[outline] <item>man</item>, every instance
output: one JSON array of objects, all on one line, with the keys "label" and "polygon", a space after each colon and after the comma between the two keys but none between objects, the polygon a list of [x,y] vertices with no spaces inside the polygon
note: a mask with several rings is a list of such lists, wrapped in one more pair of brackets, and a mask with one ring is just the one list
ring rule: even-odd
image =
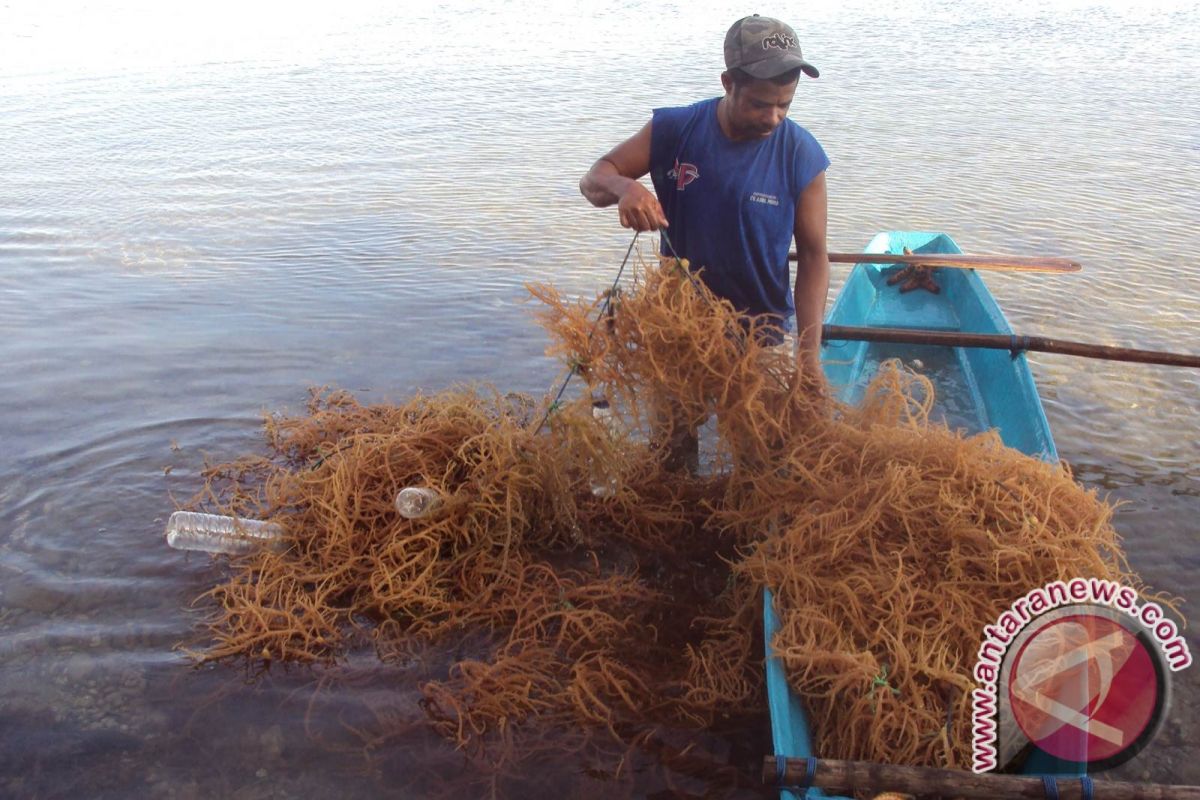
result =
[{"label": "man", "polygon": [[[773,341],[780,342],[794,314],[799,372],[817,388],[822,385],[819,357],[820,333],[829,282],[829,266],[826,247],[827,204],[824,172],[830,162],[812,134],[786,117],[802,73],[815,79],[820,72],[803,58],[794,30],[778,20],[754,15],[734,22],[724,40],[725,71],[720,75],[725,95],[683,108],[659,108],[640,131],[598,160],[580,181],[581,192],[595,207],[617,205],[622,226],[640,231],[666,229],[675,253],[700,269],[707,286],[748,316],[766,315],[775,328]],[[794,295],[789,294],[788,250],[794,236],[798,257]],[[655,195],[637,181],[649,172]],[[664,240],[661,253],[672,253]]]}]

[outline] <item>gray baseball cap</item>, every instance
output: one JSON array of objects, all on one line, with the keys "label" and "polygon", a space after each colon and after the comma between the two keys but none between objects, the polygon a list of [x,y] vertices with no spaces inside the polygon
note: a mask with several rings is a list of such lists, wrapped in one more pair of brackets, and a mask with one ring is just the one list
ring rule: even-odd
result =
[{"label": "gray baseball cap", "polygon": [[738,68],[756,78],[766,79],[775,77],[798,67],[811,78],[816,78],[820,75],[817,68],[803,59],[795,32],[790,26],[776,19],[755,14],[741,19],[734,23],[726,35],[724,47],[726,69]]}]

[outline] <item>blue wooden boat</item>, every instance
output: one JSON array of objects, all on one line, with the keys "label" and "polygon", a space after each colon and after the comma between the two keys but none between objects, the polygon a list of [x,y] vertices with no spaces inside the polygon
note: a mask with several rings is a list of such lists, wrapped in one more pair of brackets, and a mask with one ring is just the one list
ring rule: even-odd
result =
[{"label": "blue wooden boat", "polygon": [[[1014,357],[1008,351],[943,346],[831,341],[822,346],[823,367],[832,389],[846,402],[856,403],[881,360],[899,358],[934,381],[938,402],[935,412],[953,428],[963,428],[972,433],[995,428],[1006,444],[1025,453],[1048,460],[1057,460],[1056,447],[1025,355]],[[903,293],[887,283],[903,265],[871,263],[869,253],[903,253],[906,247],[916,254],[962,253],[951,237],[937,232],[887,232],[876,235],[865,248],[863,261],[854,266],[825,321],[838,325],[1012,334],[1008,321],[975,270],[947,268],[936,270],[940,293],[918,290]],[[801,699],[789,689],[781,660],[773,655],[770,643],[779,626],[769,589],[764,592],[764,624],[767,653],[766,679],[775,755],[790,757],[821,756],[813,750],[809,721]],[[1079,766],[1038,753],[1025,764],[1027,773],[1079,776]],[[819,789],[809,789],[805,797],[827,797]],[[794,793],[784,790],[783,798],[796,798]]]}]

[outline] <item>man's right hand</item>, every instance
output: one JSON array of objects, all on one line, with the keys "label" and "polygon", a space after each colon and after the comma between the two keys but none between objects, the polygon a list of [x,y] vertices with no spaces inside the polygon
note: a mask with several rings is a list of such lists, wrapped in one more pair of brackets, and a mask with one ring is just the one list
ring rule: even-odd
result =
[{"label": "man's right hand", "polygon": [[592,205],[599,207],[618,205],[620,225],[641,232],[657,230],[669,226],[664,212],[655,195],[637,180],[649,172],[652,134],[652,122],[647,122],[638,133],[616,147],[594,164],[581,180],[579,189]]},{"label": "man's right hand", "polygon": [[619,218],[622,226],[641,232],[657,230],[669,226],[657,197],[634,179],[628,186],[622,195],[618,205]]}]

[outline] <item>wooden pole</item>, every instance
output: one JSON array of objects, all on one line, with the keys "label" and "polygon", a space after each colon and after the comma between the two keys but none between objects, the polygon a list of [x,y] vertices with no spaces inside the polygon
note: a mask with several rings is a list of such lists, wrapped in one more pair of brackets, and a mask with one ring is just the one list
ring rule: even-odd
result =
[{"label": "wooden pole", "polygon": [[[896,254],[842,253],[830,252],[828,256],[830,263],[894,263],[933,267],[945,267],[1010,271],[1026,271],[1059,273],[1080,271],[1083,267],[1080,263],[1071,259],[1059,257],[1040,257],[996,255],[936,254]],[[797,261],[797,253],[789,253],[789,261]]]},{"label": "wooden pole", "polygon": [[[824,789],[846,792],[859,790],[892,791],[913,794],[968,798],[1025,798],[1044,800],[1046,793],[1041,777],[990,773],[978,774],[966,771],[851,761],[819,759],[812,785]],[[1096,800],[1200,800],[1200,786],[1148,784],[1094,780],[1092,797]],[[763,783],[770,785],[798,785],[806,774],[806,758],[791,758],[787,760],[783,781],[779,782],[776,756],[765,756],[763,766]],[[1063,800],[1081,800],[1082,790],[1079,778],[1057,778],[1058,796]]]},{"label": "wooden pole", "polygon": [[1133,349],[1031,336],[933,331],[921,329],[884,328],[823,325],[822,341],[871,341],[1009,350],[1013,352],[1030,351],[1054,353],[1108,360],[1200,368],[1200,355],[1195,355]]}]

